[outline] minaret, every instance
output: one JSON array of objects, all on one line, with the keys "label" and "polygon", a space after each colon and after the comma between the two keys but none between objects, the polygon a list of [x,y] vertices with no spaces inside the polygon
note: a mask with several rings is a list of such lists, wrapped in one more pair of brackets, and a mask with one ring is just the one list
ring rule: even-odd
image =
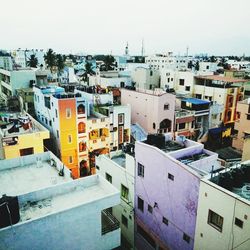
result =
[{"label": "minaret", "polygon": [[143,57],[145,52],[144,45],[144,40],[143,38],[142,43],[141,56]]},{"label": "minaret", "polygon": [[128,56],[129,55],[128,42],[127,43],[127,44],[125,48],[125,55]]}]

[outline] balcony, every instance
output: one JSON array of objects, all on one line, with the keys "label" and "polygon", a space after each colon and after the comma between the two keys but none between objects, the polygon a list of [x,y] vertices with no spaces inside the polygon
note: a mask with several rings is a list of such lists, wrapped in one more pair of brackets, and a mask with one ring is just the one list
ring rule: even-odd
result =
[{"label": "balcony", "polygon": [[102,235],[103,235],[116,230],[119,229],[120,225],[118,220],[107,210],[109,209],[106,209],[102,211],[101,216]]},{"label": "balcony", "polygon": [[101,137],[94,139],[89,139],[89,147],[90,151],[102,148],[109,148],[110,144],[109,143],[109,137],[107,137],[101,136]]}]

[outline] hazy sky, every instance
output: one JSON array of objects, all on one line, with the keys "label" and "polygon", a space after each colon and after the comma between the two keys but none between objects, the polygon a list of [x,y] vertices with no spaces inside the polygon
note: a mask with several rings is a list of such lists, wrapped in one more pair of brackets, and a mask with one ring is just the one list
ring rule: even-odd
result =
[{"label": "hazy sky", "polygon": [[38,0],[0,0],[0,49],[33,48],[52,48],[59,52],[111,53],[118,54],[123,54],[127,40],[131,54],[140,54],[142,39],[144,39],[146,54],[160,53],[172,50],[176,54],[184,54],[188,45],[190,54],[206,52],[210,54],[224,55],[229,54],[250,55],[250,0],[150,0]]}]

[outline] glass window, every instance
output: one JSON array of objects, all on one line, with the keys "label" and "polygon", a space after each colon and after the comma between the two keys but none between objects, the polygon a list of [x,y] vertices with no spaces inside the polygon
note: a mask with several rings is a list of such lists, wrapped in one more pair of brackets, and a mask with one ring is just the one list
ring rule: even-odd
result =
[{"label": "glass window", "polygon": [[138,161],[138,176],[144,177],[144,166],[140,163]]},{"label": "glass window", "polygon": [[122,184],[121,185],[121,197],[126,200],[128,200],[129,189]]},{"label": "glass window", "polygon": [[168,219],[164,217],[162,218],[162,222],[166,225],[168,225]]},{"label": "glass window", "polygon": [[173,181],[174,181],[174,176],[172,174],[168,173],[168,178]]},{"label": "glass window", "polygon": [[137,206],[138,204],[138,209],[142,211],[143,213],[144,211],[144,200],[142,200],[139,196],[138,198],[138,202]]},{"label": "glass window", "polygon": [[211,210],[209,210],[208,215],[208,224],[210,225],[219,231],[222,232],[223,224],[223,217],[222,217],[216,213]]},{"label": "glass window", "polygon": [[111,184],[112,182],[112,176],[107,173],[106,174],[106,180],[110,182]]},{"label": "glass window", "polygon": [[243,228],[243,221],[237,218],[235,218],[235,225],[236,225],[241,228]]}]

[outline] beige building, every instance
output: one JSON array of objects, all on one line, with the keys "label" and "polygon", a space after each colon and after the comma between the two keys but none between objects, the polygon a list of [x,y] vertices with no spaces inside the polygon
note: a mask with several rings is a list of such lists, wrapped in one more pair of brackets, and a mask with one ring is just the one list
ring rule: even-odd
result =
[{"label": "beige building", "polygon": [[243,151],[243,149],[245,138],[245,133],[248,131],[250,131],[249,126],[250,128],[250,98],[249,98],[242,101],[238,102],[237,107],[237,112],[236,116],[235,129],[238,133],[236,138],[234,138],[233,143],[233,147],[241,151]]},{"label": "beige building", "polygon": [[249,236],[250,228],[250,187],[249,183],[250,173],[250,161],[249,161],[224,170],[212,176],[205,177],[200,183],[199,202],[198,206],[194,250],[227,250],[229,249],[246,250],[250,249],[250,240]]}]

